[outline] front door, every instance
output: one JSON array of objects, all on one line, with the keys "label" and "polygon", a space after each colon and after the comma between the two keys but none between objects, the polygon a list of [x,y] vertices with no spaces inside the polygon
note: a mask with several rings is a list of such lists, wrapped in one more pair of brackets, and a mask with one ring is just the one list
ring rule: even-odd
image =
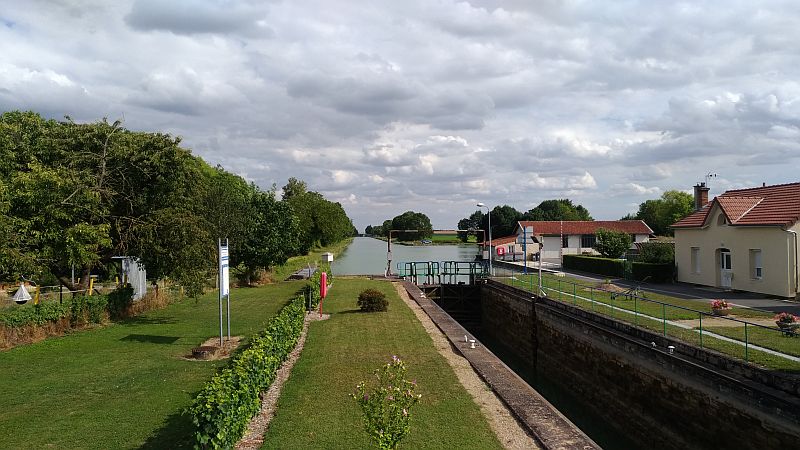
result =
[{"label": "front door", "polygon": [[733,270],[732,269],[732,260],[730,251],[726,250],[720,250],[720,279],[721,287],[726,289],[730,289],[732,285]]}]

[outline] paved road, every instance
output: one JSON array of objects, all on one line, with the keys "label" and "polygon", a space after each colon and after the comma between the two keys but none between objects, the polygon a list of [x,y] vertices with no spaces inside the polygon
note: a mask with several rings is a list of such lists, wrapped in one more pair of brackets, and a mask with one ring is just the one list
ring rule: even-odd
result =
[{"label": "paved road", "polygon": [[[749,292],[727,292],[718,288],[696,286],[684,283],[661,284],[649,283],[639,283],[640,287],[647,291],[664,294],[686,299],[694,300],[706,307],[712,299],[724,299],[736,305],[773,312],[789,312],[800,316],[800,303],[796,300],[787,300]],[[590,282],[599,282],[609,278],[603,276],[568,270],[558,269],[572,276]],[[638,283],[613,278],[613,283],[620,286],[631,287]],[[538,263],[529,263],[529,270],[538,270]],[[542,269],[551,272],[557,269],[552,268],[546,263]],[[521,267],[522,263],[506,263],[515,264]],[[502,268],[498,267],[498,271],[502,272]]]}]

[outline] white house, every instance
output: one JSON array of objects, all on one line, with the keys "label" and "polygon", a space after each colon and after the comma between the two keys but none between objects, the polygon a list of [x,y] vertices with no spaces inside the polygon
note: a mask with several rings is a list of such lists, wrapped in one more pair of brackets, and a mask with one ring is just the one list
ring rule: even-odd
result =
[{"label": "white house", "polygon": [[[495,239],[491,242],[497,256],[497,248],[504,247],[502,252],[506,254],[522,254],[524,249],[528,259],[539,250],[534,241],[539,240],[543,243],[542,256],[545,260],[558,260],[562,254],[598,254],[593,248],[595,243],[597,230],[604,229],[630,234],[633,243],[646,242],[654,232],[642,220],[623,220],[619,221],[519,221],[513,236]],[[525,240],[529,243],[525,246],[521,243]]]},{"label": "white house", "polygon": [[672,225],[675,233],[675,256],[679,281],[702,285],[756,292],[791,298],[798,295],[798,281],[800,274],[798,267],[798,234],[800,230],[800,183],[777,185],[727,191],[707,203],[708,188],[702,183],[695,186],[695,196],[696,212]]}]

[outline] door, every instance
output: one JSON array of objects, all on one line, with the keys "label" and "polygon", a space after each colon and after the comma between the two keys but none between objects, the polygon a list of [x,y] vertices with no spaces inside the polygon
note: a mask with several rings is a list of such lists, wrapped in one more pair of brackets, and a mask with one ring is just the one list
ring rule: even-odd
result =
[{"label": "door", "polygon": [[732,259],[730,251],[724,249],[720,251],[720,277],[721,287],[729,290],[732,286],[732,279],[733,275],[732,264]]}]

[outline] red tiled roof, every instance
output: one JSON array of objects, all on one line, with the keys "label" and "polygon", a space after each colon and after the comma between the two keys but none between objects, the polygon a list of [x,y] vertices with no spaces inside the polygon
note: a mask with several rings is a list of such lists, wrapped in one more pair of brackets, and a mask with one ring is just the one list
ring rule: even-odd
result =
[{"label": "red tiled roof", "polygon": [[800,183],[785,184],[727,191],[716,198],[696,212],[672,225],[675,228],[687,228],[703,226],[713,205],[717,204],[727,216],[732,226],[742,225],[790,226],[800,220]]},{"label": "red tiled roof", "polygon": [[601,228],[631,234],[653,234],[652,229],[640,220],[621,220],[619,221],[521,221],[518,223],[524,227],[532,227],[534,234],[549,235],[561,235],[595,234],[597,230]]},{"label": "red tiled roof", "polygon": [[[491,240],[491,244],[492,246],[503,245],[513,243],[517,242],[516,241],[517,237],[516,235],[512,235],[512,236],[501,237],[499,238],[495,238]],[[485,246],[485,241],[481,244]]]}]

